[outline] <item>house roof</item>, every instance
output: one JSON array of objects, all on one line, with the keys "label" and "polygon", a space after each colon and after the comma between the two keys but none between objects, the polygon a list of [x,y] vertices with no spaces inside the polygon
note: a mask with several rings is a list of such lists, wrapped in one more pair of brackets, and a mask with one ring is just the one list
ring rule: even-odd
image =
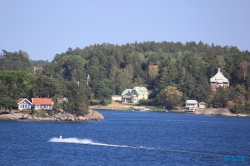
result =
[{"label": "house roof", "polygon": [[186,103],[189,104],[196,104],[199,103],[195,100],[186,100]]},{"label": "house roof", "polygon": [[26,98],[21,98],[17,100],[17,104],[24,100]]},{"label": "house roof", "polygon": [[200,102],[199,105],[205,105],[205,103],[204,102]]},{"label": "house roof", "polygon": [[137,94],[144,93],[148,93],[148,92],[147,88],[143,87],[135,87],[132,89],[127,89],[122,92],[121,96],[125,95],[132,91],[133,90],[137,92]]},{"label": "house roof", "polygon": [[144,87],[134,87],[133,90],[135,90],[138,94],[143,93],[145,93],[149,91]]},{"label": "house roof", "polygon": [[229,83],[228,79],[225,77],[224,76],[220,71],[220,68],[218,68],[218,71],[216,75],[214,75],[211,79],[210,77],[210,82],[228,82]]},{"label": "house roof", "polygon": [[17,104],[18,104],[24,100],[28,101],[31,105],[32,104],[28,99],[24,98],[21,98],[17,100]]},{"label": "house roof", "polygon": [[50,98],[32,98],[32,104],[52,104],[52,99]]},{"label": "house roof", "polygon": [[122,96],[127,94],[127,93],[132,91],[132,89],[126,89],[122,92],[121,96],[122,94]]}]

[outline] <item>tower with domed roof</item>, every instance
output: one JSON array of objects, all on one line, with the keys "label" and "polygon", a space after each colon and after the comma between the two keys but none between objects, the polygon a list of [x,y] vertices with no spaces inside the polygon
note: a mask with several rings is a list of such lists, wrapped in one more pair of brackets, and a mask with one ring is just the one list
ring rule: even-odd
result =
[{"label": "tower with domed roof", "polygon": [[226,88],[229,87],[229,82],[227,78],[221,73],[220,68],[218,68],[218,70],[217,74],[216,74],[211,78],[210,79],[210,85],[213,91],[215,91],[220,87]]}]

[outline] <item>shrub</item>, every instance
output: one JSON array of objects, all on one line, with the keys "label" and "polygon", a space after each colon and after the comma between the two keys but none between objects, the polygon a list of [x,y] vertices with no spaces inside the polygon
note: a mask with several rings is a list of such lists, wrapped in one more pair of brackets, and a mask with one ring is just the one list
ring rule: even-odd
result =
[{"label": "shrub", "polygon": [[28,110],[21,110],[20,113],[26,113],[24,114],[29,113],[31,112]]},{"label": "shrub", "polygon": [[35,110],[34,113],[35,116],[40,117],[46,117],[47,112],[44,110],[38,110],[40,111]]},{"label": "shrub", "polygon": [[53,114],[54,116],[54,111],[50,110],[46,112],[48,112],[48,115],[52,116]]},{"label": "shrub", "polygon": [[236,114],[243,113],[250,114],[250,105],[248,102],[245,106],[238,104],[235,105],[229,110],[233,113],[238,113]]},{"label": "shrub", "polygon": [[146,105],[151,106],[155,105],[155,101],[152,99],[146,99],[148,100],[142,99],[141,101],[140,99],[138,105]]},{"label": "shrub", "polygon": [[106,106],[112,102],[109,100],[103,100],[99,103],[102,104],[104,106]]},{"label": "shrub", "polygon": [[100,101],[98,100],[90,100],[89,103],[90,101],[90,105],[96,105],[100,104]]}]

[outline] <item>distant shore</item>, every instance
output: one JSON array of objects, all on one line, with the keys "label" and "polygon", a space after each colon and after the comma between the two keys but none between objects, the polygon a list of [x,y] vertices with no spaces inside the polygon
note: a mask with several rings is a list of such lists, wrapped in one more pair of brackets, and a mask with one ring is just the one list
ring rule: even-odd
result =
[{"label": "distant shore", "polygon": [[38,117],[34,115],[30,115],[29,113],[23,113],[18,111],[14,111],[11,113],[6,113],[2,112],[0,115],[0,120],[21,120],[40,121],[69,121],[76,122],[96,120],[104,120],[104,118],[102,114],[97,111],[90,109],[88,114],[87,114],[83,116],[75,116],[71,114],[67,113],[59,113],[49,116],[51,115],[47,115],[43,117]]},{"label": "distant shore", "polygon": [[[203,109],[197,109],[193,112],[190,112],[196,115],[213,115],[226,116],[241,117],[250,117],[246,114],[235,114],[230,112],[228,108],[207,108]],[[185,110],[172,110],[169,112],[185,112]]]},{"label": "distant shore", "polygon": [[[242,117],[250,117],[249,115],[245,114],[235,114],[230,112],[228,108],[206,108],[204,109],[197,109],[193,112],[191,112],[192,114],[199,115],[214,115],[225,116]],[[133,107],[126,106],[126,105],[118,107],[116,106],[113,107],[109,106],[104,106],[98,105],[96,106],[90,106],[91,109],[98,110],[131,110],[132,112],[133,108]],[[185,113],[185,110],[187,109],[180,109],[176,110],[168,110],[167,112]],[[164,109],[160,110],[157,110],[159,112],[166,112],[166,110]],[[154,111],[156,111],[155,110],[151,110]]]}]

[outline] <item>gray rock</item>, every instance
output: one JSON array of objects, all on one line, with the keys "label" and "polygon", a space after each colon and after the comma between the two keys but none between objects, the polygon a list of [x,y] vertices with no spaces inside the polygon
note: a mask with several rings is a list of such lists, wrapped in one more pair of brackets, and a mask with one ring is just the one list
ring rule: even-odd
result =
[{"label": "gray rock", "polygon": [[85,117],[90,120],[104,120],[104,119],[103,115],[96,111],[90,109],[89,112],[90,113],[84,116]]},{"label": "gray rock", "polygon": [[27,114],[23,114],[25,115],[22,115],[22,119],[28,119],[29,116]]},{"label": "gray rock", "polygon": [[59,117],[58,119],[62,120],[60,121],[65,121],[67,119],[64,117]]},{"label": "gray rock", "polygon": [[211,108],[207,108],[205,109],[198,109],[193,113],[197,114],[212,115],[216,115],[231,116],[236,116],[236,115],[231,113],[229,110],[230,109],[225,108],[219,109]]},{"label": "gray rock", "polygon": [[80,116],[78,118],[79,121],[85,121],[86,119],[86,117]]},{"label": "gray rock", "polygon": [[64,120],[71,121],[81,121],[98,120],[102,120],[105,118],[98,112],[93,110],[89,110],[89,112],[87,115],[83,116],[76,117],[76,115],[73,115],[69,113],[62,114],[62,113],[57,114],[53,116],[41,117],[37,117],[34,115],[30,115],[22,113],[17,112],[17,113],[10,114],[6,114],[0,115],[0,120],[17,120],[22,119],[33,120],[44,121],[42,120],[49,121],[66,121]]}]

